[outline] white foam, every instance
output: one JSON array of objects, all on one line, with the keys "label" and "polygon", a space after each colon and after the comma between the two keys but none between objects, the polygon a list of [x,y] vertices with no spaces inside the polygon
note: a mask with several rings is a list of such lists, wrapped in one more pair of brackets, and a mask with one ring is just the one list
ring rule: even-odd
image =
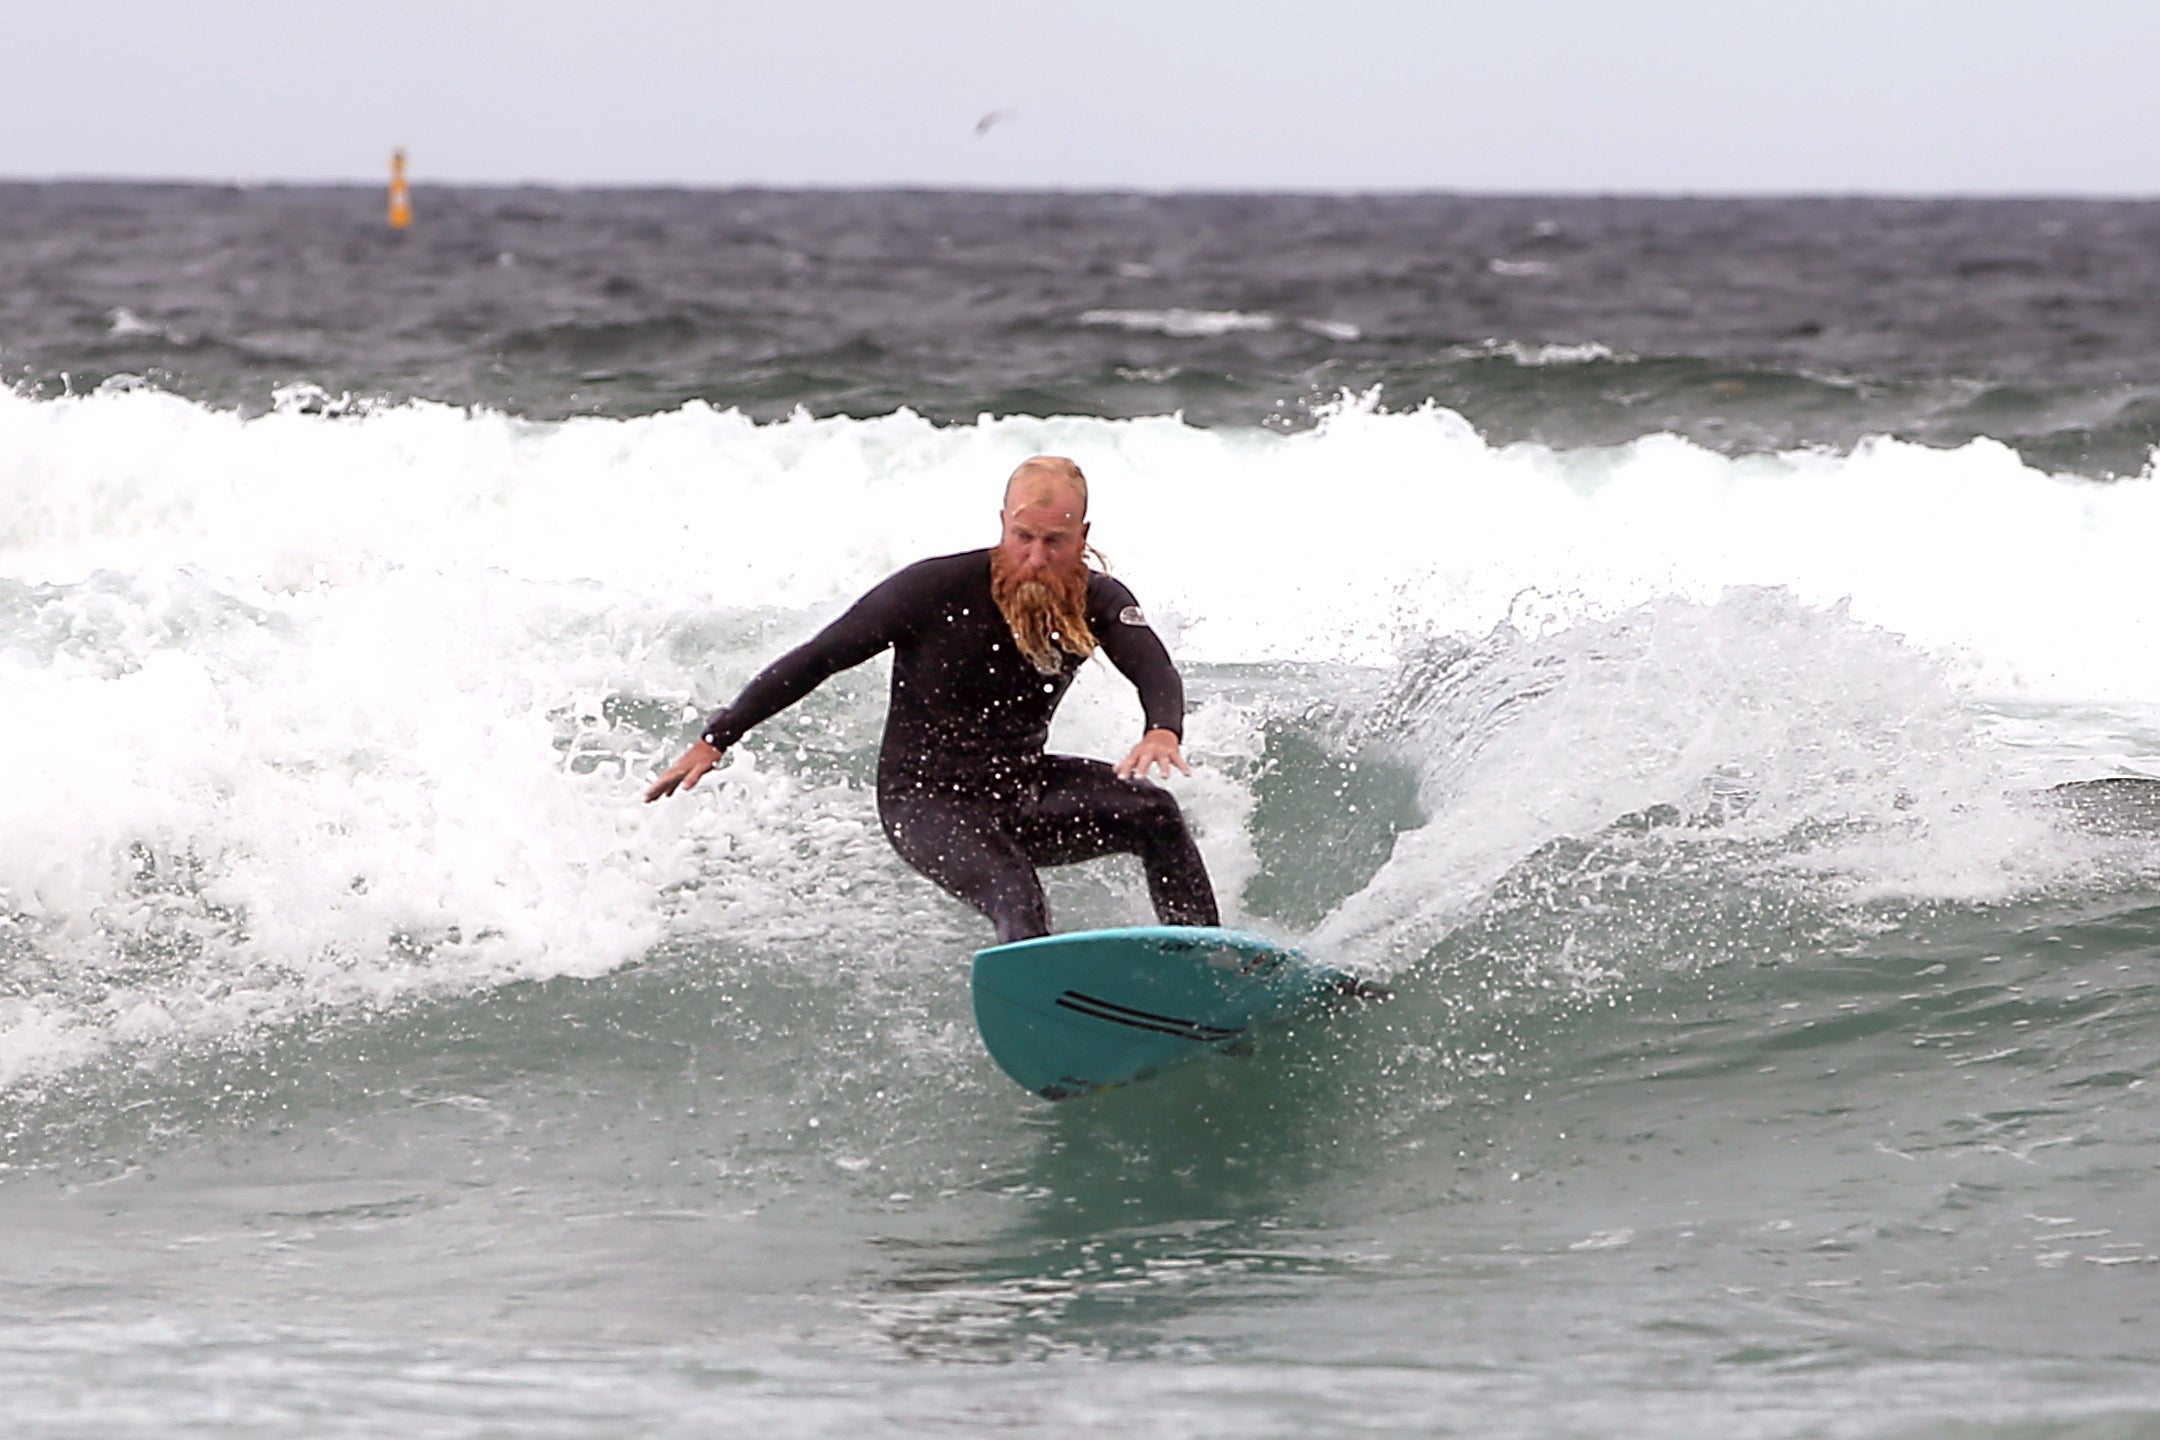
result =
[{"label": "white foam", "polygon": [[613,777],[569,774],[555,745],[552,713],[575,695],[577,664],[545,641],[550,618],[525,587],[404,572],[380,583],[302,597],[238,596],[186,575],[72,587],[36,597],[37,627],[64,637],[50,658],[0,651],[0,679],[12,701],[0,714],[0,748],[22,760],[0,792],[0,908],[52,972],[53,996],[0,1024],[0,1083],[38,1074],[92,1054],[103,1039],[210,1036],[317,1008],[522,977],[599,973],[637,955],[659,934],[653,899],[670,846],[642,830]]},{"label": "white foam", "polygon": [[165,333],[160,327],[145,320],[133,311],[125,307],[115,307],[108,312],[108,334],[117,337],[161,336]]},{"label": "white foam", "polygon": [[1297,321],[1299,328],[1328,339],[1346,343],[1361,340],[1363,332],[1359,326],[1351,322],[1325,318],[1305,318]]},{"label": "white foam", "polygon": [[[2160,662],[2144,549],[2160,518],[2160,481],[2100,483],[2042,475],[1989,441],[1945,451],[1879,441],[1852,452],[1729,459],[1667,437],[1582,453],[1487,445],[1459,416],[1346,401],[1302,433],[1196,428],[1176,419],[792,420],[764,425],[701,405],[642,419],[536,423],[428,404],[240,417],[139,388],[46,402],[0,393],[0,740],[16,764],[0,799],[0,945],[35,956],[50,978],[0,1014],[0,1082],[74,1064],[116,1040],[213,1034],[306,1009],[525,976],[596,973],[686,926],[779,940],[866,913],[965,943],[968,923],[888,855],[863,794],[764,762],[694,801],[644,808],[634,798],[657,741],[601,714],[620,694],[701,708],[724,698],[775,649],[906,560],[991,542],[1000,477],[1028,453],[1073,454],[1095,481],[1095,536],[1188,663],[1329,662],[1388,667],[1433,636],[1485,636],[1505,620],[1575,664],[1582,705],[1478,751],[1483,769],[1433,793],[1475,820],[1412,842],[1344,931],[1422,925],[1446,905],[1547,837],[1682,790],[1722,764],[1754,763],[1765,795],[1819,695],[1860,758],[1793,770],[1791,814],[1840,803],[1834,777],[1858,764],[1869,806],[1903,788],[1948,797],[1926,844],[1838,858],[1851,882],[1984,894],[2002,850],[1987,765],[1965,772],[1973,737],[1944,721],[1977,704],[2021,715],[2020,750],[2044,751],[2070,711],[2106,717],[2107,735],[2055,741],[2060,755],[2128,754],[2160,709]],[[1182,788],[1229,894],[1251,866],[1248,795],[1217,771]],[[1111,754],[1132,718],[1130,694],[1108,678],[1075,695],[1060,741]],[[1577,651],[1647,614],[1671,639],[1608,685]],[[1197,756],[1248,757],[1263,716],[1220,705],[1193,717]],[[883,702],[868,680],[831,710],[832,725],[871,735]],[[1888,769],[1863,763],[1883,735],[1935,735]],[[1777,587],[1777,604],[1734,605],[1733,586]]]},{"label": "white foam", "polygon": [[1119,328],[1137,332],[1157,333],[1176,338],[1211,338],[1232,333],[1273,330],[1278,324],[1276,317],[1263,313],[1206,310],[1173,307],[1166,309],[1091,309],[1080,316],[1081,325]]},{"label": "white foam", "polygon": [[1419,769],[1428,822],[1402,837],[1378,878],[1327,919],[1321,944],[1409,961],[1465,917],[1508,869],[1557,837],[1595,838],[1623,819],[1665,807],[1713,846],[1749,848],[1757,865],[1801,879],[1835,904],[1893,896],[1958,901],[1996,901],[2082,873],[2089,853],[2016,794],[2000,756],[1982,742],[1967,704],[1933,660],[1838,609],[1812,609],[1780,590],[1734,589],[1709,605],[1665,597],[1606,620],[1581,622],[1540,637],[1505,625],[1473,647],[1441,647],[1409,668],[1382,731]]},{"label": "white foam", "polygon": [[1473,347],[1463,347],[1458,353],[1466,357],[1502,356],[1525,368],[1567,367],[1626,357],[1598,342],[1587,342],[1570,344],[1550,342],[1538,343],[1512,339],[1490,338]]},{"label": "white foam", "polygon": [[285,412],[247,420],[150,390],[47,402],[0,394],[0,574],[35,582],[187,565],[277,591],[348,582],[398,566],[496,569],[525,580],[613,584],[678,606],[803,606],[845,599],[907,559],[989,542],[998,479],[1016,458],[1044,449],[1076,454],[1095,478],[1095,537],[1156,611],[1176,614],[1191,659],[1389,661],[1403,632],[1484,633],[1526,588],[1566,597],[1580,614],[1610,614],[1664,594],[1710,601],[1730,585],[1782,585],[1812,605],[1849,600],[1854,617],[1903,635],[1990,692],[2030,698],[2160,702],[2160,648],[2142,554],[2160,516],[2160,479],[2096,482],[2039,473],[1990,440],[1946,450],[1875,440],[1848,454],[1809,453],[1730,459],[1667,436],[1578,453],[1487,445],[1452,412],[1381,413],[1375,396],[1338,406],[1306,432],[1193,428],[1177,420],[999,419],[941,428],[905,412],[871,421],[796,419],[766,426],[698,404],[651,418],[540,424],[426,404],[340,417]]},{"label": "white foam", "polygon": [[[1218,311],[1173,307],[1166,309],[1126,308],[1099,308],[1084,312],[1079,318],[1081,325],[1124,329],[1140,333],[1153,333],[1181,339],[1207,339],[1235,333],[1273,331],[1282,323],[1276,316],[1262,312]],[[1303,317],[1293,322],[1297,328],[1329,340],[1348,343],[1362,338],[1362,329],[1352,322],[1324,317]]]}]

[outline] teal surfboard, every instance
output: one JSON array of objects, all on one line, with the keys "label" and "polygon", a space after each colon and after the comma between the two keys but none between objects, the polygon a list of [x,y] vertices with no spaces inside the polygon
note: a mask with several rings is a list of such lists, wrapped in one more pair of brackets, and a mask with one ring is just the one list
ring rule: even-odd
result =
[{"label": "teal surfboard", "polygon": [[1259,1029],[1343,996],[1384,994],[1260,935],[1219,928],[1157,926],[1087,931],[1036,938],[980,950],[973,959],[972,988],[977,1025],[992,1059],[1024,1088],[1050,1099],[1063,1099],[1143,1078],[1206,1053],[1235,1045]]}]

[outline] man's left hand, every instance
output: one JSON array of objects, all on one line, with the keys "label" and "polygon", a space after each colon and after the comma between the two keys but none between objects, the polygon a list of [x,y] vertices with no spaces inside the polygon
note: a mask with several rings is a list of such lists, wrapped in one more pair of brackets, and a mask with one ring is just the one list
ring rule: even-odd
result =
[{"label": "man's left hand", "polygon": [[1114,769],[1120,778],[1149,778],[1149,769],[1159,767],[1161,777],[1168,779],[1173,769],[1189,776],[1193,773],[1182,755],[1179,737],[1169,729],[1153,729],[1146,732],[1142,739]]}]

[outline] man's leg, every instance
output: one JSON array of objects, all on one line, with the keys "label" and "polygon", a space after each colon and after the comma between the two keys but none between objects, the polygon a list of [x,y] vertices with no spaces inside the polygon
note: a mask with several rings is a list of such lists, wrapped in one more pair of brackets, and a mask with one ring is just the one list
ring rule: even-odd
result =
[{"label": "man's leg", "polygon": [[913,794],[891,797],[880,792],[879,813],[887,838],[905,861],[949,893],[975,907],[993,922],[999,944],[1049,934],[1048,904],[1033,863],[1001,821],[1009,807],[945,796]]},{"label": "man's leg", "polygon": [[1219,912],[1205,866],[1174,796],[1166,789],[1144,780],[1121,779],[1107,762],[1048,754],[1041,761],[1043,784],[1032,802],[1023,806],[1012,827],[1028,859],[1041,866],[1074,863],[1117,852],[1140,856],[1157,918],[1166,925],[1219,925]]}]

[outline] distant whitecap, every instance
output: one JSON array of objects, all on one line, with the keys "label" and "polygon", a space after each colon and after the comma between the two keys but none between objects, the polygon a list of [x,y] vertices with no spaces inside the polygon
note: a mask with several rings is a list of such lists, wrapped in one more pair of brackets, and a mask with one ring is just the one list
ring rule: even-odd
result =
[{"label": "distant whitecap", "polygon": [[1300,329],[1325,338],[1342,342],[1352,342],[1362,338],[1362,330],[1356,325],[1349,322],[1327,319],[1301,319],[1296,322]]},{"label": "distant whitecap", "polygon": [[1274,330],[1279,322],[1271,314],[1223,310],[1199,310],[1176,307],[1162,310],[1142,309],[1092,309],[1078,317],[1081,325],[1121,328],[1137,332],[1159,333],[1176,338],[1211,338],[1230,333]]},{"label": "distant whitecap", "polygon": [[108,333],[115,337],[136,336],[158,336],[164,334],[159,327],[145,320],[127,307],[116,307],[107,312]]},{"label": "distant whitecap", "polygon": [[1501,357],[1527,368],[1561,367],[1620,359],[1633,359],[1597,342],[1567,343],[1540,343],[1490,338],[1479,344],[1463,348],[1459,353],[1467,358],[1486,357]]}]

